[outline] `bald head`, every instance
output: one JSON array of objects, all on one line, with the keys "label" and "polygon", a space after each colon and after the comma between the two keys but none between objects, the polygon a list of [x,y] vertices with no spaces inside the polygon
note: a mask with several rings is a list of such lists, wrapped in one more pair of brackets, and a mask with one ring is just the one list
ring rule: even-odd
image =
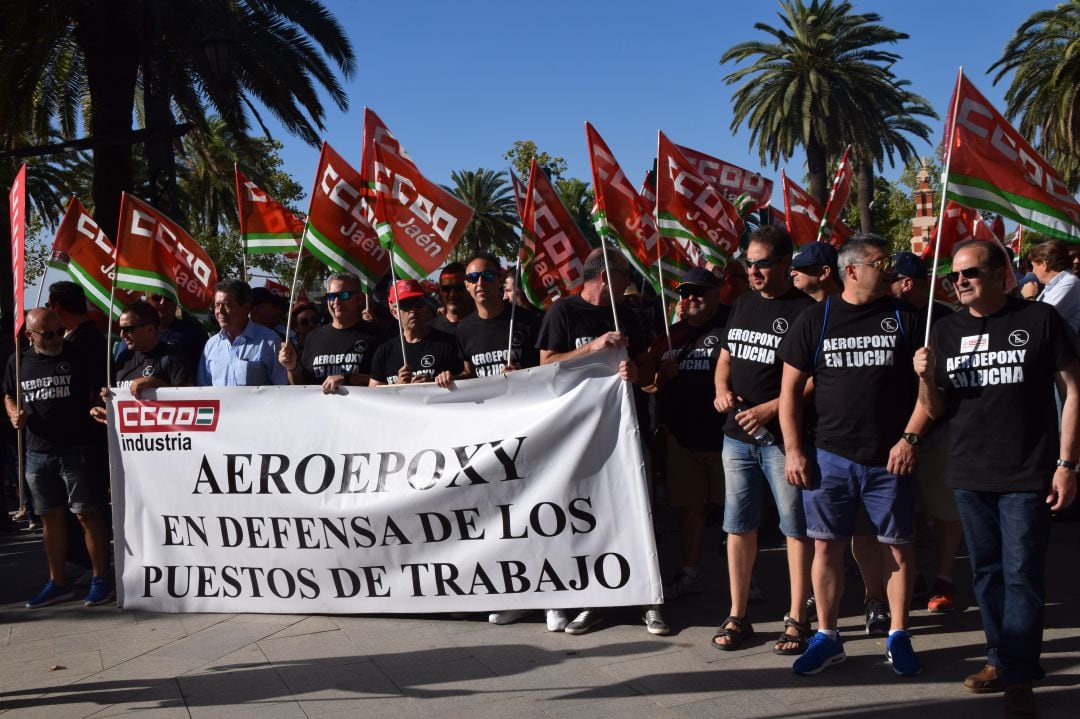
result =
[{"label": "bald head", "polygon": [[39,354],[49,356],[57,356],[63,349],[63,330],[59,316],[55,311],[47,308],[36,308],[27,313],[26,326],[26,333],[35,351]]}]

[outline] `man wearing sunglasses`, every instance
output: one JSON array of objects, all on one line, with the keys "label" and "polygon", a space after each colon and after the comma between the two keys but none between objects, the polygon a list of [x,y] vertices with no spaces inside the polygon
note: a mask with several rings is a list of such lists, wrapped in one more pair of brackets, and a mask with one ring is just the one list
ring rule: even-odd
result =
[{"label": "man wearing sunglasses", "polygon": [[823,301],[826,297],[840,292],[837,251],[832,244],[825,242],[813,242],[802,247],[793,255],[790,266],[794,286],[818,302]]},{"label": "man wearing sunglasses", "polygon": [[279,355],[279,362],[287,369],[289,384],[300,385],[321,384],[324,394],[337,393],[342,385],[365,387],[369,385],[372,359],[376,349],[383,339],[383,334],[378,328],[362,319],[364,299],[359,278],[353,273],[339,272],[331,275],[327,280],[326,302],[331,319],[331,324],[310,330],[305,340],[298,360],[295,348],[289,343],[283,343]]},{"label": "man wearing sunglasses", "polygon": [[404,359],[401,338],[396,335],[386,340],[377,349],[373,358],[369,386],[433,382],[441,387],[449,388],[455,379],[463,376],[464,367],[454,336],[430,327],[431,308],[423,290],[416,280],[397,280],[390,290],[391,313],[400,318],[401,330],[404,340]]},{"label": "man wearing sunglasses", "polygon": [[257,324],[248,318],[252,299],[252,290],[248,283],[237,280],[222,280],[216,285],[213,301],[213,312],[221,331],[209,339],[204,348],[197,370],[197,382],[199,386],[250,386],[287,384],[287,372],[277,360],[282,340],[275,331]]},{"label": "man wearing sunglasses", "polygon": [[[461,321],[457,329],[457,340],[465,365],[466,374],[475,377],[497,376],[505,371],[537,366],[539,362],[539,354],[535,347],[540,325],[540,317],[530,309],[519,307],[513,312],[513,333],[511,337],[511,304],[503,299],[501,287],[505,273],[496,257],[486,253],[474,256],[467,262],[464,280],[477,309]],[[512,355],[507,357],[508,348]]]},{"label": "man wearing sunglasses", "polygon": [[[915,449],[930,421],[916,403],[917,381],[908,366],[923,335],[923,316],[887,295],[893,268],[887,241],[877,235],[856,235],[840,251],[839,263],[843,277],[843,291],[805,309],[795,320],[778,352],[785,363],[781,382],[780,417],[785,450],[785,471],[788,482],[801,488],[808,536],[815,540],[812,579],[820,628],[792,668],[799,675],[815,674],[846,658],[837,626],[844,580],[844,556],[862,506],[883,549],[888,603],[892,617],[885,653],[896,674],[911,677],[921,672],[921,663],[914,651],[906,627],[914,577]],[[805,444],[803,405],[807,381],[814,379],[813,401],[817,419],[813,456]]]},{"label": "man wearing sunglasses", "polygon": [[[103,499],[94,479],[95,443],[100,429],[90,417],[89,411],[101,382],[90,374],[77,348],[64,341],[61,321],[54,311],[44,308],[30,310],[26,319],[26,333],[31,346],[22,353],[20,373],[16,378],[14,355],[9,361],[5,378],[5,406],[12,425],[17,429],[26,428],[26,475],[35,510],[42,518],[45,550],[49,571],[49,580],[39,594],[27,602],[28,609],[42,607],[72,598],[73,594],[65,569],[68,539],[67,510],[75,514],[81,527],[85,546],[92,565],[93,576],[85,604],[89,606],[107,603],[115,595],[108,567],[108,543],[106,525],[100,509]],[[17,406],[17,396],[21,386],[22,408]]]},{"label": "man wearing sunglasses", "polygon": [[[964,680],[964,687],[973,693],[1004,692],[1009,716],[1036,716],[1031,684],[1044,676],[1040,661],[1045,598],[1044,577],[1051,513],[1068,507],[1077,496],[1078,362],[1066,323],[1050,306],[1008,297],[1004,290],[1004,273],[1010,271],[1002,249],[990,242],[964,241],[955,246],[949,279],[954,282],[962,309],[934,324],[929,347],[917,351],[913,366],[919,378],[919,402],[933,418],[946,420],[949,429],[945,471],[947,483],[954,491],[973,570],[973,583],[987,642],[987,666]],[[1065,399],[1059,432],[1054,393],[1055,380],[1060,384]]]},{"label": "man wearing sunglasses", "polygon": [[[128,389],[134,398],[140,398],[144,390],[157,387],[180,387],[194,385],[194,368],[188,367],[176,348],[161,341],[157,333],[159,319],[156,309],[147,302],[137,301],[126,305],[119,318],[119,335],[126,348],[116,359],[113,366],[113,386]],[[105,422],[105,407],[96,406],[90,412],[99,422]]]},{"label": "man wearing sunglasses", "polygon": [[723,424],[723,465],[726,480],[724,514],[731,608],[713,640],[718,649],[733,650],[742,645],[752,632],[748,617],[753,568],[757,557],[759,524],[766,496],[773,496],[786,542],[791,605],[784,619],[784,630],[773,646],[774,654],[801,655],[810,632],[806,603],[810,589],[810,564],[812,545],[806,535],[806,522],[799,489],[786,481],[784,470],[784,446],[775,441],[781,437],[778,416],[782,363],[777,350],[797,317],[815,301],[792,286],[792,240],[785,229],[766,225],[752,233],[745,256],[752,290],[737,300],[728,319],[724,341],[715,372],[715,415]]},{"label": "man wearing sunglasses", "polygon": [[431,319],[429,323],[432,328],[452,335],[456,333],[459,323],[474,311],[474,304],[465,281],[465,268],[461,263],[453,262],[443,268],[439,276],[439,295],[442,305],[442,313]]}]

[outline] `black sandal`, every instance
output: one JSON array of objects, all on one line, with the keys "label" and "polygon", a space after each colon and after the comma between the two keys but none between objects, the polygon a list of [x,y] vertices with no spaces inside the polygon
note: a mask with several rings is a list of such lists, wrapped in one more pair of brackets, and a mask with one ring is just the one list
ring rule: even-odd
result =
[{"label": "black sandal", "polygon": [[[810,622],[800,623],[789,615],[784,616],[784,629],[776,641],[773,650],[773,654],[784,656],[793,656],[803,654],[808,644],[808,638],[810,634]],[[795,646],[789,649],[780,649],[781,644],[794,644]],[[793,635],[785,632],[789,628],[794,629],[797,633]]]},{"label": "black sandal", "polygon": [[[732,651],[739,648],[750,638],[754,635],[754,629],[746,617],[727,616],[721,623],[712,639],[712,645],[717,649],[724,651]],[[717,638],[730,638],[730,643],[726,645],[716,643]],[[728,624],[735,625],[732,629],[727,628]]]}]

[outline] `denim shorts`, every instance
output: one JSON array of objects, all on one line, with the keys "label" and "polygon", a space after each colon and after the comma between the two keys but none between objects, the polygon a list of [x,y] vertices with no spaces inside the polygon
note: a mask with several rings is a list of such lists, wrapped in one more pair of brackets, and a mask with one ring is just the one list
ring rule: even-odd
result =
[{"label": "denim shorts", "polygon": [[802,492],[808,536],[815,539],[838,541],[850,539],[854,532],[860,505],[864,508],[877,539],[884,544],[907,544],[913,540],[916,496],[916,479],[912,476],[898,476],[888,472],[883,466],[864,465],[818,448],[810,488]]},{"label": "denim shorts", "polygon": [[82,514],[101,505],[104,498],[99,487],[98,475],[89,464],[91,452],[83,446],[48,452],[27,451],[25,465],[26,477],[36,513],[43,514],[66,507],[75,514]]},{"label": "denim shorts", "polygon": [[799,488],[787,482],[785,474],[785,455],[780,445],[762,446],[746,443],[725,435],[723,451],[723,461],[726,479],[723,530],[731,534],[739,534],[756,530],[759,525],[766,492],[770,490],[777,506],[782,534],[788,537],[802,538],[806,536],[806,521]]}]

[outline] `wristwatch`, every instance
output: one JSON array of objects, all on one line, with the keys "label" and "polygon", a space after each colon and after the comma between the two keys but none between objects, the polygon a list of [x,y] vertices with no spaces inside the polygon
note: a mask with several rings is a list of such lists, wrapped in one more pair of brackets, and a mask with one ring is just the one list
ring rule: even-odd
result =
[{"label": "wristwatch", "polygon": [[907,442],[913,446],[917,446],[920,442],[920,438],[918,434],[909,432],[904,432],[901,436],[903,440]]},{"label": "wristwatch", "polygon": [[1078,463],[1060,458],[1056,460],[1056,467],[1063,467],[1075,473],[1077,472],[1078,467]]}]

